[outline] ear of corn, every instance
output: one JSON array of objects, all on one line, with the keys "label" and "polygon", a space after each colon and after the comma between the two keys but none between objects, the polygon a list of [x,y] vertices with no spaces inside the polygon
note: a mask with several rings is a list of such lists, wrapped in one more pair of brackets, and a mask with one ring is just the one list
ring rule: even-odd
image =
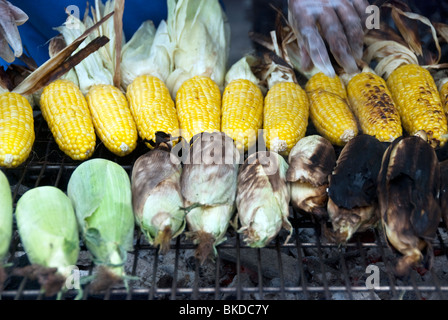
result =
[{"label": "ear of corn", "polygon": [[447,80],[446,78],[444,83],[440,85],[439,92],[445,115],[448,115],[448,78]]},{"label": "ear of corn", "polygon": [[[76,265],[80,249],[78,229],[74,210],[70,200],[60,189],[50,186],[41,186],[29,190],[23,194],[17,203],[15,214],[18,232],[20,236],[24,249],[31,264],[37,266],[45,268],[56,268],[58,274],[64,278],[70,275],[72,266]],[[48,283],[43,283],[44,289],[47,284],[49,290],[58,292],[66,281],[62,281],[56,289]],[[46,294],[52,294],[48,290]]]},{"label": "ear of corn", "polygon": [[134,79],[132,83],[128,86],[126,94],[132,113],[136,123],[139,134],[149,148],[153,148],[153,142],[155,142],[155,136],[157,132],[163,132],[174,137],[179,136],[179,122],[175,105],[172,99],[168,89],[162,80],[154,76],[148,75],[140,75]]},{"label": "ear of corn", "polygon": [[263,136],[268,150],[278,153],[282,155],[287,155],[296,143],[305,136],[306,130],[308,125],[309,111],[309,100],[305,92],[297,83],[291,82],[278,82],[269,88],[264,101],[263,122]]},{"label": "ear of corn", "polygon": [[292,228],[288,220],[289,213],[290,193],[289,187],[286,178],[286,173],[288,169],[288,164],[283,157],[276,153],[268,151],[260,151],[250,155],[241,167],[238,174],[238,185],[236,201],[238,217],[241,227],[237,230],[244,235],[244,240],[250,247],[264,247],[277,236],[282,227],[291,232]]},{"label": "ear of corn", "polygon": [[105,84],[92,86],[86,96],[92,117],[93,123],[97,134],[108,150],[119,156],[124,156],[130,153],[136,148],[138,136],[136,125],[127,101],[126,97],[121,90],[114,86]]},{"label": "ear of corn", "polygon": [[128,250],[132,249],[134,232],[134,219],[130,180],[126,171],[120,165],[106,159],[96,158],[84,162],[75,169],[70,178],[67,187],[67,194],[73,203],[81,235],[88,249],[92,254],[96,263],[102,267],[106,274],[117,281],[122,279],[125,275],[124,266]]},{"label": "ear of corn", "polygon": [[2,263],[6,256],[9,250],[10,244],[12,238],[13,226],[13,206],[11,190],[9,182],[5,174],[0,170],[0,268],[2,267]]},{"label": "ear of corn", "polygon": [[386,142],[391,142],[402,135],[402,128],[400,116],[394,101],[384,79],[377,75],[371,72],[360,72],[349,81],[347,87],[347,93],[351,108],[359,123],[361,129],[363,133],[376,137],[379,141]]},{"label": "ear of corn", "polygon": [[176,99],[176,107],[182,136],[188,143],[194,135],[204,132],[219,132],[221,129],[221,93],[219,87],[211,78],[203,76],[196,76],[184,82],[177,92]]},{"label": "ear of corn", "polygon": [[59,79],[49,84],[43,91],[40,100],[40,106],[42,114],[48,125],[59,148],[73,160],[85,160],[92,156],[96,143],[96,137],[91,115],[86,99],[78,87],[72,81]]},{"label": "ear of corn", "polygon": [[232,139],[221,132],[209,133],[205,132],[194,136],[187,158],[184,164],[181,179],[181,188],[186,212],[186,220],[188,228],[187,236],[191,238],[198,246],[195,254],[202,262],[216,254],[216,246],[225,240],[225,235],[236,208],[235,202],[240,153],[236,148]]},{"label": "ear of corn", "polygon": [[332,78],[327,76],[322,73],[317,73],[310,78],[307,83],[305,89],[308,95],[310,103],[310,118],[318,133],[329,140],[333,144],[339,146],[343,146],[351,139],[355,137],[358,133],[358,126],[356,119],[349,106],[345,85],[338,76]]},{"label": "ear of corn", "polygon": [[23,163],[29,156],[33,146],[35,138],[33,112],[32,108],[27,99],[19,94],[10,92],[0,93],[0,166],[11,168],[16,167]]},{"label": "ear of corn", "polygon": [[387,85],[397,106],[404,129],[408,134],[413,135],[419,131],[424,130],[428,136],[430,144],[434,147],[444,145],[446,141],[442,136],[448,133],[447,120],[435,82],[428,70],[416,64],[407,64],[399,67],[391,73],[387,80]]},{"label": "ear of corn", "polygon": [[180,181],[182,170],[182,166],[180,162],[171,160],[171,152],[159,146],[158,148],[151,150],[137,159],[132,169],[131,184],[132,190],[133,206],[136,222],[151,244],[158,246],[163,254],[169,249],[171,239],[179,235],[185,229],[185,214]]}]

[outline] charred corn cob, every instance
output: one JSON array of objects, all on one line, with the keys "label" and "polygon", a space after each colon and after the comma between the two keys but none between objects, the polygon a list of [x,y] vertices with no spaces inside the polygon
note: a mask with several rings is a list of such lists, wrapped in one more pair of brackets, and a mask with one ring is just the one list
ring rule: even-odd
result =
[{"label": "charred corn cob", "polygon": [[128,86],[126,94],[133,115],[138,129],[139,134],[149,148],[154,148],[151,142],[155,142],[155,136],[156,132],[163,132],[172,136],[177,136],[179,133],[179,123],[175,106],[168,89],[162,80],[154,76],[148,75],[142,75],[135,78],[132,83]]},{"label": "charred corn cob", "polygon": [[177,92],[176,97],[176,107],[182,136],[188,143],[194,135],[204,132],[219,132],[221,129],[221,93],[219,87],[211,78],[203,76],[194,76],[183,83]]},{"label": "charred corn cob", "polygon": [[97,134],[108,150],[119,156],[124,156],[132,152],[135,148],[137,144],[138,135],[135,122],[128,105],[127,99],[121,90],[114,86],[110,85],[96,85],[91,87],[86,97],[91,113],[94,126]]},{"label": "charred corn cob", "polygon": [[24,162],[28,157],[32,149],[35,138],[33,112],[32,108],[27,99],[21,95],[16,93],[6,92],[0,95],[0,166],[11,168],[16,167]]},{"label": "charred corn cob", "polygon": [[434,147],[442,145],[446,142],[446,138],[441,137],[448,133],[447,120],[436,84],[429,71],[416,64],[407,64],[399,67],[392,72],[387,80],[387,86],[390,90],[393,98],[396,103],[400,115],[404,130],[411,135],[413,135],[420,130],[424,130],[428,136],[428,142]]},{"label": "charred corn cob", "polygon": [[331,78],[322,73],[317,73],[310,78],[307,83],[305,89],[308,95],[310,102],[310,118],[318,133],[329,140],[333,144],[339,146],[343,146],[351,139],[355,137],[358,133],[358,128],[355,116],[350,109],[345,86],[338,76]]},{"label": "charred corn cob", "polygon": [[48,125],[60,149],[74,160],[84,160],[92,156],[96,143],[96,137],[90,111],[86,100],[79,88],[72,81],[59,79],[49,84],[43,91],[40,100],[40,105],[42,114]]},{"label": "charred corn cob", "polygon": [[306,93],[296,82],[278,82],[270,88],[266,95],[264,102],[263,121],[263,136],[268,150],[284,155],[288,155],[290,151],[299,140],[305,136],[306,130],[308,125],[309,111],[309,101]]},{"label": "charred corn cob", "polygon": [[361,129],[363,133],[376,137],[380,142],[391,142],[402,135],[402,128],[400,116],[394,101],[384,79],[372,72],[360,72],[351,79],[347,85],[347,93],[349,100],[350,106],[359,123]]},{"label": "charred corn cob", "polygon": [[227,85],[224,91],[222,101],[222,115],[221,130],[235,140],[236,145],[239,150],[246,150],[256,142],[258,130],[262,128],[263,100],[263,96],[261,91],[256,84],[246,79],[238,79],[231,82]]}]

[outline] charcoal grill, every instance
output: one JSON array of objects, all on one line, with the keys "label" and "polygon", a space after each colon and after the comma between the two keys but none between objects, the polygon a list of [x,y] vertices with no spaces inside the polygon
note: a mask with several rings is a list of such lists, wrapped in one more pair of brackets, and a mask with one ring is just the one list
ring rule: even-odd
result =
[{"label": "charcoal grill", "polygon": [[[302,300],[359,299],[405,299],[409,300],[444,299],[448,297],[448,253],[447,248],[448,236],[446,228],[441,224],[434,240],[435,262],[431,270],[415,268],[407,279],[396,278],[392,270],[397,254],[390,248],[380,230],[373,230],[357,235],[344,247],[326,241],[320,235],[320,228],[305,215],[291,208],[291,222],[294,232],[288,243],[284,243],[286,236],[283,232],[263,249],[249,248],[233,227],[229,227],[226,241],[217,247],[218,257],[201,265],[194,257],[195,245],[182,235],[172,241],[170,250],[164,255],[146,241],[143,235],[136,228],[133,251],[128,253],[127,274],[137,277],[129,281],[129,289],[123,286],[113,287],[105,292],[97,293],[89,292],[89,284],[83,285],[82,295],[77,297],[78,290],[69,290],[59,297],[48,297],[42,294],[37,282],[29,278],[12,275],[13,269],[29,264],[15,228],[9,256],[8,278],[0,292],[1,300],[72,299],[99,300],[199,300],[298,299]],[[79,163],[70,159],[60,151],[39,111],[35,111],[35,121],[36,139],[32,153],[26,163],[15,169],[2,169],[6,174],[12,187],[14,205],[25,191],[36,186],[51,185],[65,191],[70,176]],[[120,164],[130,174],[134,160],[148,150],[141,140],[137,149],[131,154],[123,158],[116,157],[99,143],[93,156],[112,160]],[[81,242],[81,253],[78,267],[81,275],[91,275],[96,269],[86,249]],[[372,281],[372,270],[377,272],[379,282]]]}]

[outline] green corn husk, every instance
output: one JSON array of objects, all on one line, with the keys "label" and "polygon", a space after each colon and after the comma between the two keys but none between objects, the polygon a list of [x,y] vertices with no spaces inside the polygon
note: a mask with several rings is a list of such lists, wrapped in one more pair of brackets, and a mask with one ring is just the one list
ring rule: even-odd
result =
[{"label": "green corn husk", "polygon": [[94,290],[100,291],[127,279],[124,267],[127,256],[127,252],[133,248],[134,226],[134,219],[130,179],[126,171],[119,165],[109,160],[98,158],[87,160],[77,167],[70,178],[67,188],[67,193],[73,204],[82,238],[93,257],[94,261],[99,268],[96,280],[93,285]]},{"label": "green corn husk", "polygon": [[237,232],[244,233],[244,240],[250,247],[264,247],[274,238],[278,235],[282,227],[291,232],[285,241],[288,241],[292,231],[291,225],[288,219],[289,214],[290,192],[290,187],[286,180],[286,174],[289,166],[285,159],[279,154],[272,152],[259,151],[250,155],[241,167],[238,176],[238,190],[236,200],[238,215],[241,226]]},{"label": "green corn husk", "polygon": [[220,131],[213,133],[203,133],[193,136],[187,160],[184,164],[181,180],[181,188],[187,213],[186,218],[188,229],[187,236],[197,244],[196,257],[202,262],[216,254],[216,246],[226,240],[225,235],[236,208],[235,201],[237,186],[237,177],[240,154],[231,138]]},{"label": "green corn husk", "polygon": [[6,276],[4,273],[3,267],[3,263],[8,253],[12,237],[13,225],[13,209],[12,196],[9,182],[5,174],[0,170],[0,291]]},{"label": "green corn husk", "polygon": [[174,69],[167,79],[167,86],[174,98],[178,89],[184,81],[197,75],[208,76],[223,90],[230,48],[230,26],[228,22],[227,17],[218,0],[167,0],[168,10],[167,25],[169,34],[175,45],[174,53],[173,57],[174,61]]},{"label": "green corn husk", "polygon": [[[56,187],[48,186],[42,186],[27,190],[18,201],[15,212],[18,231],[25,251],[32,266],[25,270],[25,274],[29,272],[38,278],[46,294],[50,296],[59,292],[77,261],[80,249],[79,242],[79,236],[75,213],[70,200],[65,193]],[[37,273],[34,267],[38,269]]]},{"label": "green corn husk", "polygon": [[173,159],[169,147],[160,146],[139,157],[134,164],[132,171],[131,180],[134,213],[136,222],[150,243],[159,247],[162,253],[166,253],[169,248],[170,241],[182,233],[185,228],[185,212],[183,209],[183,198],[181,192],[180,178],[182,171],[182,166],[180,161]]}]

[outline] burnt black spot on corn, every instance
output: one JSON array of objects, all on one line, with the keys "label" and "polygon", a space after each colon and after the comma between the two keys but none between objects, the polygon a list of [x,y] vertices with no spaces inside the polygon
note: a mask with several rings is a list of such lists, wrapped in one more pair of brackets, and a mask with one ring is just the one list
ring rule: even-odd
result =
[{"label": "burnt black spot on corn", "polygon": [[388,148],[383,158],[380,172],[378,176],[378,199],[383,230],[390,245],[398,251],[401,255],[396,264],[396,274],[405,276],[411,268],[425,262],[427,269],[431,267],[433,254],[431,245],[431,241],[434,237],[441,218],[441,212],[439,200],[440,184],[440,166],[435,151],[425,140],[417,136],[408,136],[396,140]]},{"label": "burnt black spot on corn", "polygon": [[327,208],[333,231],[329,230],[328,236],[338,243],[344,243],[350,239],[354,233],[364,231],[376,225],[379,220],[377,211],[378,207],[376,189],[377,191],[377,178],[381,165],[381,160],[387,145],[374,137],[366,134],[362,134],[349,141],[342,150],[336,162],[335,168],[329,179],[329,186],[328,190],[329,198]]}]

